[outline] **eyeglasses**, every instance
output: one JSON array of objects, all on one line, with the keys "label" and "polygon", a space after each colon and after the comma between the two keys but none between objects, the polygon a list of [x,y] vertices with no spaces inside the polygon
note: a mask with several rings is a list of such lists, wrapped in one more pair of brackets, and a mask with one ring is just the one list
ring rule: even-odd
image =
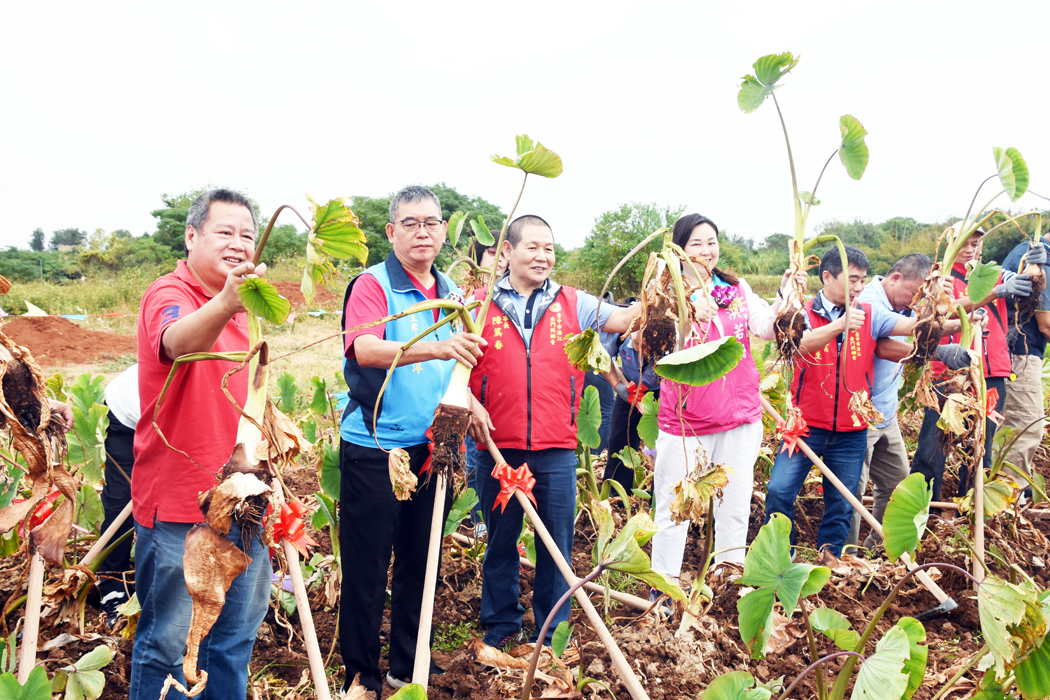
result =
[{"label": "eyeglasses", "polygon": [[407,218],[402,220],[394,222],[402,225],[407,232],[412,233],[419,231],[420,225],[424,225],[428,232],[434,232],[438,231],[443,221],[439,219],[429,219],[424,221],[420,221],[414,218]]}]

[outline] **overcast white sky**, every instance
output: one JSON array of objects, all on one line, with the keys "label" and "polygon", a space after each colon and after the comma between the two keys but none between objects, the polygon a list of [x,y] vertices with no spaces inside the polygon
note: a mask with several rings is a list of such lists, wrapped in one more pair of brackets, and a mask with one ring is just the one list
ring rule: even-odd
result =
[{"label": "overcast white sky", "polygon": [[[791,50],[803,59],[778,93],[794,148],[801,189],[808,189],[838,142],[838,116],[853,113],[869,131],[870,163],[862,182],[851,181],[836,161],[822,181],[809,231],[826,219],[880,221],[899,215],[932,222],[963,213],[979,181],[993,173],[992,146],[1017,146],[1030,166],[1033,190],[1050,196],[1046,72],[1048,3],[894,2],[554,2],[370,2],[224,3],[212,2],[5,3],[0,14],[0,246],[27,247],[33,228],[129,229],[136,235],[153,231],[161,193],[181,193],[211,182],[241,189],[257,200],[266,214],[282,203],[305,205],[304,192],[319,200],[341,195],[384,196],[406,184],[441,181],[509,209],[519,184],[518,172],[489,163],[489,154],[513,155],[513,135],[525,132],[562,155],[566,173],[556,180],[531,179],[518,212],[547,217],[565,247],[580,245],[600,213],[631,201],[681,205],[707,215],[731,232],[758,238],[792,229],[791,188],[783,138],[771,103],[747,116],[735,106],[739,80],[763,54]],[[1043,201],[1030,196],[1015,205],[1035,207]]]}]

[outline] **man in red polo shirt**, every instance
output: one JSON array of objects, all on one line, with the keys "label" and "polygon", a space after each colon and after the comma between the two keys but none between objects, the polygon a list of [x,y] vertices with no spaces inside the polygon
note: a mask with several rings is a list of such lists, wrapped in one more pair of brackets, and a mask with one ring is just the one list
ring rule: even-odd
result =
[{"label": "man in red polo shirt", "polygon": [[[205,360],[181,366],[169,387],[156,421],[169,445],[152,427],[155,406],[176,357],[197,352],[247,351],[248,343],[247,320],[237,290],[249,275],[264,273],[265,265],[252,265],[257,226],[251,202],[239,193],[220,189],[207,192],[196,199],[189,210],[185,235],[187,260],[178,262],[176,271],[160,278],[143,294],[138,323],[139,396],[142,413],[135,435],[132,495],[136,534],[136,590],[142,610],[135,636],[129,697],[133,700],[156,700],[168,674],[185,683],[181,666],[192,610],[182,568],[185,539],[191,527],[203,519],[196,496],[216,485],[235,444],[239,414],[222,393],[222,377],[235,363]],[[219,619],[200,645],[199,664],[209,677],[203,698],[243,698],[247,684],[247,668],[257,631],[266,612],[272,572],[267,549],[258,538],[243,538],[235,525],[227,537],[251,557],[251,565],[231,584]],[[242,406],[247,399],[247,372],[233,374],[227,388]]]}]

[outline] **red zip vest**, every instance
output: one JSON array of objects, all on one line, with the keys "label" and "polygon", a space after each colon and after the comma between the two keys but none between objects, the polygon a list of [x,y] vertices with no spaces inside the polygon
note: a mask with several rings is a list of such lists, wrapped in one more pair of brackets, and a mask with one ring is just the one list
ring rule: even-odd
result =
[{"label": "red zip vest", "polygon": [[[534,322],[531,345],[528,350],[512,313],[507,313],[495,303],[490,304],[481,332],[488,344],[471,374],[470,387],[472,394],[488,411],[495,429],[493,437],[498,448],[536,450],[552,448],[575,449],[577,444],[576,414],[584,387],[584,373],[569,362],[564,351],[565,337],[581,332],[576,312],[577,289],[562,286],[551,303]],[[483,300],[485,290],[479,290],[474,299]]]},{"label": "red zip vest", "polygon": [[[791,391],[795,405],[801,409],[804,419],[811,426],[833,431],[850,432],[868,429],[867,423],[848,408],[854,392],[864,390],[871,396],[876,343],[871,334],[871,304],[859,303],[865,314],[865,320],[861,329],[849,333],[843,344],[847,352],[840,354],[837,339],[831,339],[825,347],[811,354],[796,354]],[[804,304],[812,330],[828,325],[832,322],[813,311],[813,299]]]},{"label": "red zip vest", "polygon": [[[982,361],[985,377],[1009,377],[1012,372],[1011,360],[1006,336],[1007,316],[1006,298],[999,298],[986,306],[989,317],[987,327],[982,339]],[[965,266],[961,264],[954,264],[951,273],[955,299],[968,295]],[[961,339],[961,332],[950,336],[942,336],[940,344],[959,343]],[[944,364],[935,361],[930,364],[934,375],[940,375],[946,368]],[[997,282],[1002,284],[1002,274]]]}]

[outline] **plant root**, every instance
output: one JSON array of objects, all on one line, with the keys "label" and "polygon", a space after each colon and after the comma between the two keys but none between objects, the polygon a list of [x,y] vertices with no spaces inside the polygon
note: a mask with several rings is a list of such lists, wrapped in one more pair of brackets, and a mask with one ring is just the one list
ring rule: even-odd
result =
[{"label": "plant root", "polygon": [[912,303],[911,307],[917,314],[917,321],[913,332],[914,340],[913,352],[904,360],[909,364],[921,366],[929,363],[941,340],[944,322],[952,309],[953,300],[946,294],[942,286],[943,277],[939,268],[939,263],[935,263]]},{"label": "plant root", "polygon": [[1029,275],[1032,285],[1032,290],[1030,296],[1015,298],[1015,322],[1012,327],[1018,327],[1026,323],[1033,318],[1038,308],[1042,294],[1046,287],[1046,280],[1041,265],[1031,264],[1025,267],[1023,273]]},{"label": "plant root", "polygon": [[803,308],[788,305],[777,317],[774,322],[775,337],[778,351],[783,361],[790,363],[798,352],[802,341],[803,335],[807,329],[805,316]]},{"label": "plant root", "polygon": [[463,442],[471,421],[471,410],[463,407],[441,404],[436,409],[431,431],[433,442],[431,468],[427,475],[427,483],[435,473],[445,478],[447,483],[453,478],[454,472],[464,464],[464,458],[462,450]]}]

